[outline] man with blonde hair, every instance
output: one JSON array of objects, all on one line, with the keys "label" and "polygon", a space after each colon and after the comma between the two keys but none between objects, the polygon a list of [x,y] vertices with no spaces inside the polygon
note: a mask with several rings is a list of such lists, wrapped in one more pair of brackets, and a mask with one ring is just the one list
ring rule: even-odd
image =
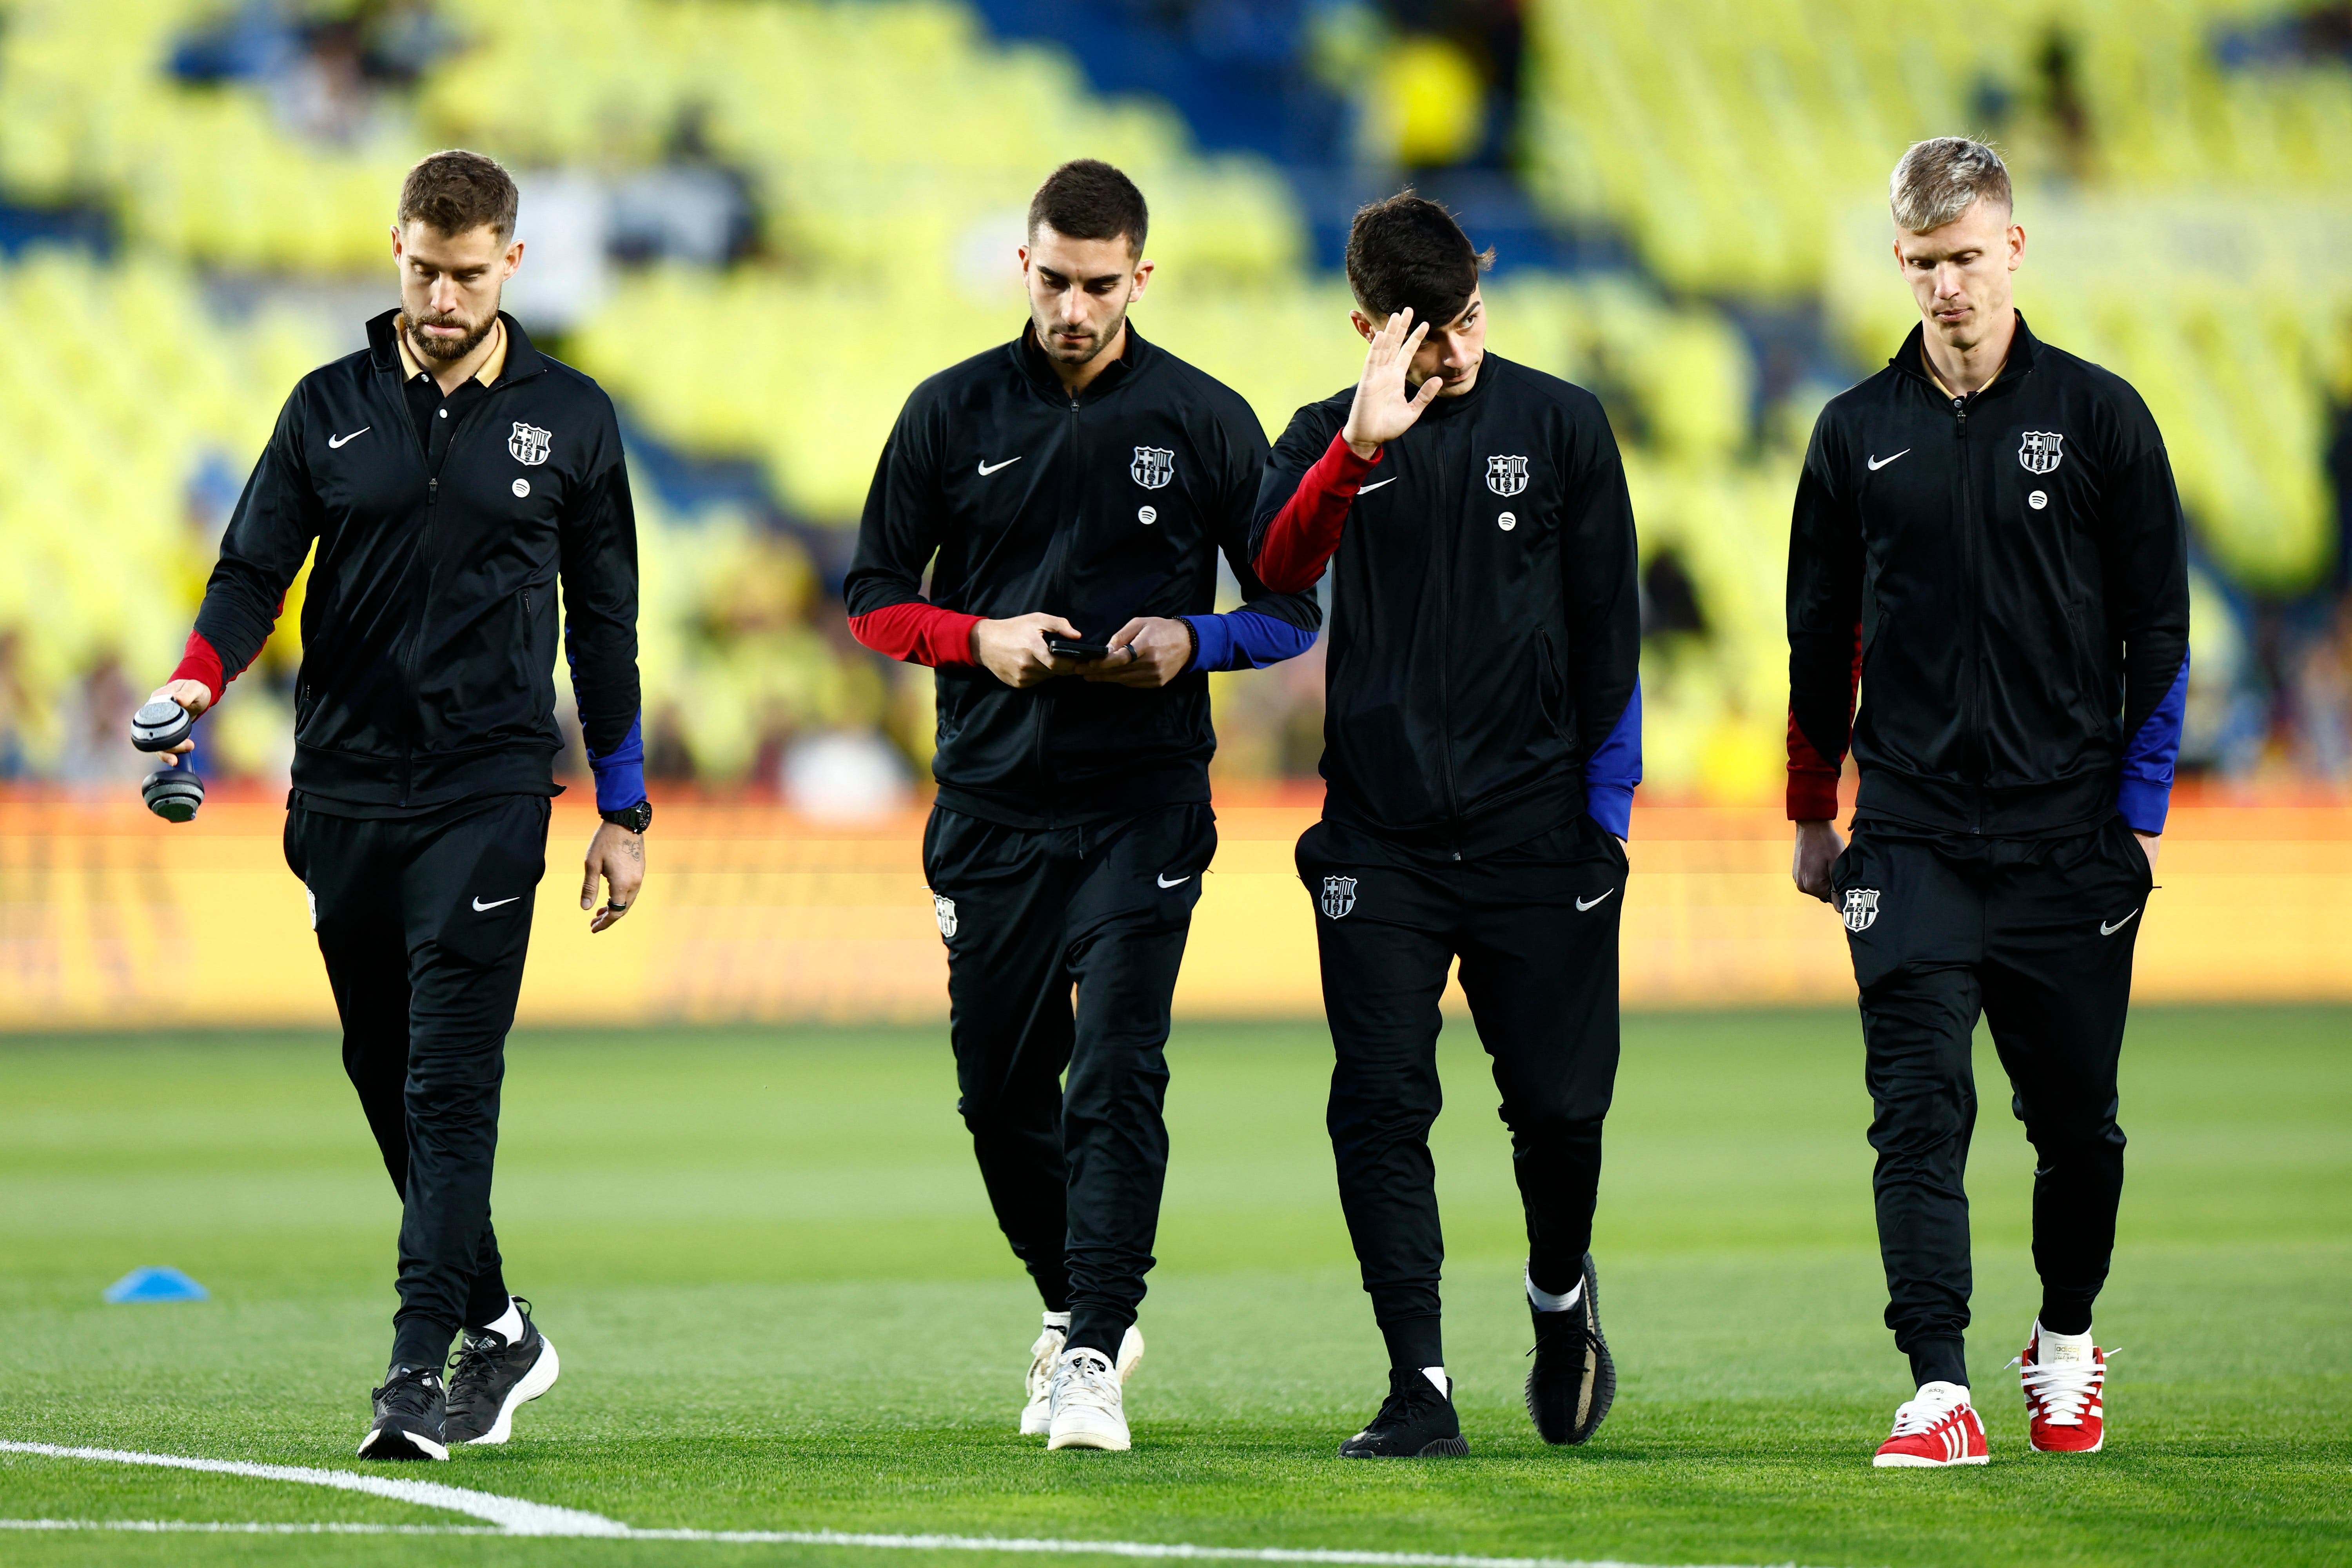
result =
[{"label": "man with blonde hair", "polygon": [[[1957,137],[1913,145],[1892,175],[1893,251],[1923,317],[1887,367],[1827,405],[1813,434],[1795,500],[1787,594],[1790,664],[1789,816],[1796,823],[1795,883],[1841,910],[1858,980],[1873,1118],[1877,1222],[1891,1300],[1885,1317],[1918,1384],[1873,1461],[1881,1468],[1984,1464],[1989,1447],[1969,1396],[1963,1343],[1971,1285],[1964,1170],[1975,1114],[1970,1036],[1984,1015],[2036,1154],[2032,1248],[2042,1300],[2021,1362],[2034,1450],[2091,1452],[2103,1447],[2105,1355],[2092,1342],[2092,1306],[2109,1268],[2123,1171],[2116,1084],[2133,953],[2166,815],[2187,679],[2186,530],[2160,433],[2139,396],[2116,375],[2035,339],[2011,300],[2011,279],[2026,251],[2006,168],[1992,148]],[[1835,830],[1840,766],[1850,741],[1860,779],[1850,847]]]}]

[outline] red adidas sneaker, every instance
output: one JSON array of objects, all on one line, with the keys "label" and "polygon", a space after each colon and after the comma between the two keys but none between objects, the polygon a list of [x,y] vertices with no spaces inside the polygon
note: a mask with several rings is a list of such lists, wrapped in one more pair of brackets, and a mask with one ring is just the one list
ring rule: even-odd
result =
[{"label": "red adidas sneaker", "polygon": [[1891,1436],[1875,1451],[1874,1468],[1939,1468],[1989,1463],[1989,1447],[1982,1424],[1969,1403],[1966,1387],[1940,1380],[1921,1385],[1915,1397],[1899,1407]]},{"label": "red adidas sneaker", "polygon": [[2067,1355],[2053,1347],[2050,1360],[2042,1359],[2042,1331],[2038,1323],[2018,1363],[2030,1420],[2031,1448],[2041,1452],[2096,1453],[2104,1444],[2103,1393],[2107,1352],[2092,1345],[2086,1358]]}]

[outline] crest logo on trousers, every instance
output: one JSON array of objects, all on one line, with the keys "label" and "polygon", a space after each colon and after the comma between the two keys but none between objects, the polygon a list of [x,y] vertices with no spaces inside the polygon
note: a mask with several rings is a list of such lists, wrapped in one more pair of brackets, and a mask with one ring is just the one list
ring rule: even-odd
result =
[{"label": "crest logo on trousers", "polygon": [[955,901],[950,898],[934,894],[935,917],[943,940],[952,939],[958,932],[959,921]]},{"label": "crest logo on trousers", "polygon": [[1878,917],[1881,891],[1874,889],[1853,888],[1846,891],[1843,898],[1843,919],[1849,931],[1857,933],[1866,931]]},{"label": "crest logo on trousers", "polygon": [[1318,902],[1321,911],[1327,918],[1337,920],[1345,916],[1353,909],[1357,879],[1339,876],[1328,876],[1324,879]]}]

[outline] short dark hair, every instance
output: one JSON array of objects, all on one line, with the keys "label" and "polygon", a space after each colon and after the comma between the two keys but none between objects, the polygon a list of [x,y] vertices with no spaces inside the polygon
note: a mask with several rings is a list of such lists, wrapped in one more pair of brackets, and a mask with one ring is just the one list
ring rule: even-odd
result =
[{"label": "short dark hair", "polygon": [[1098,240],[1128,237],[1132,256],[1141,257],[1149,227],[1149,209],[1141,192],[1128,176],[1110,163],[1093,159],[1078,159],[1062,164],[1040,185],[1032,199],[1027,215],[1027,233],[1033,239],[1041,223],[1071,238]]},{"label": "short dark hair", "polygon": [[404,180],[396,216],[402,226],[419,220],[453,237],[487,225],[503,240],[513,237],[519,205],[518,188],[504,168],[490,157],[465,150],[448,150],[431,154],[415,165]]},{"label": "short dark hair", "polygon": [[1385,317],[1410,306],[1417,321],[1444,327],[1460,316],[1478,285],[1480,274],[1494,266],[1494,249],[1477,252],[1450,211],[1408,188],[1384,200],[1364,206],[1355,214],[1345,252],[1345,266],[1353,296],[1364,311]]}]

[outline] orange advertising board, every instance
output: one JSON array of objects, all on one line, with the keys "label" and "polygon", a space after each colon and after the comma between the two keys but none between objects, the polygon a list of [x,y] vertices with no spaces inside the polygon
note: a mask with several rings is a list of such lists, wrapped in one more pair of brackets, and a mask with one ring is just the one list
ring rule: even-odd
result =
[{"label": "orange advertising board", "polygon": [[[576,794],[559,802],[520,1009],[525,1024],[638,1024],[668,1021],[943,1020],[945,959],[919,863],[920,812],[855,827],[805,821],[770,803],[680,803],[663,807],[649,842],[650,876],[637,910],[611,931],[591,937],[578,907],[579,859],[595,819]],[[308,926],[305,897],[281,855],[282,804],[217,796],[184,827],[154,820],[128,791],[98,798],[16,795],[0,814],[0,1029],[331,1024],[333,1007]],[[2190,801],[2176,806],[2138,951],[2137,994],[2147,1000],[2352,1000],[2352,806]],[[1788,827],[1775,809],[1652,805],[1636,809],[1623,930],[1623,996],[1631,1007],[1688,1007],[1843,1002],[1853,996],[1842,929],[1833,913],[1790,887]],[[1318,809],[1312,796],[1221,796],[1219,853],[1205,883],[1176,1001],[1181,1016],[1310,1016],[1319,1008],[1311,903],[1292,870],[1292,844]]]}]

